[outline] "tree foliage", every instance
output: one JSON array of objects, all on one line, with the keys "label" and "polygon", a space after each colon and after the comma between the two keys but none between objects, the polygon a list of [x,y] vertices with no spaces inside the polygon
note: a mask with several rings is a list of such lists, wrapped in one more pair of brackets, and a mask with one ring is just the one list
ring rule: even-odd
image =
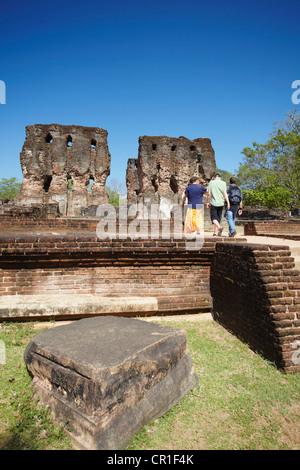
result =
[{"label": "tree foliage", "polygon": [[217,171],[215,172],[220,174],[220,178],[228,184],[229,183],[229,179],[233,176],[235,176],[226,170],[222,170],[218,168],[215,170]]},{"label": "tree foliage", "polygon": [[118,180],[114,178],[113,177],[110,181],[109,186],[105,186],[105,188],[108,194],[109,198],[109,203],[117,207],[121,204],[125,202],[126,202],[126,187],[123,183]]},{"label": "tree foliage", "polygon": [[21,183],[14,177],[8,179],[2,178],[0,181],[0,198],[3,199],[13,199],[19,192],[21,187]]},{"label": "tree foliage", "polygon": [[293,206],[300,204],[300,115],[296,109],[287,113],[287,117],[283,122],[279,123],[271,134],[269,140],[264,144],[253,143],[253,148],[247,147],[243,149],[242,154],[244,155],[243,160],[238,169],[237,176],[245,195],[246,199],[254,205],[254,201],[260,201],[269,207],[278,207],[289,209]]}]

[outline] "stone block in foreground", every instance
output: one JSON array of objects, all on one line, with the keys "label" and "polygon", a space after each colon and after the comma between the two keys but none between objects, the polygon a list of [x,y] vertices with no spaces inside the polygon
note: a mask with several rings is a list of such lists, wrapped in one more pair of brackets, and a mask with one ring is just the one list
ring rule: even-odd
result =
[{"label": "stone block in foreground", "polygon": [[34,385],[43,403],[50,405],[57,423],[67,423],[70,435],[77,447],[85,449],[123,449],[143,426],[166,412],[194,387],[198,384],[198,378],[194,371],[191,357],[188,351],[186,333],[179,329],[130,318],[107,316],[102,316],[77,321],[71,324],[53,328],[37,334],[27,346],[24,357],[28,369],[33,376]]}]

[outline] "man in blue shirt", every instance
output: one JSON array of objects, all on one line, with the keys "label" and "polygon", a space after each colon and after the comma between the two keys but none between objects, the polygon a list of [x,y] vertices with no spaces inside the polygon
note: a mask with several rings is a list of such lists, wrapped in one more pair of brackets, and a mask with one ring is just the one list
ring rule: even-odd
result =
[{"label": "man in blue shirt", "polygon": [[199,177],[193,176],[190,181],[191,184],[186,188],[184,196],[182,200],[182,207],[184,207],[185,200],[188,199],[188,209],[186,214],[185,223],[185,233],[191,233],[195,232],[198,234],[202,231],[204,226],[203,221],[203,216],[201,207],[203,203],[203,196],[207,190],[204,186],[200,185]]}]

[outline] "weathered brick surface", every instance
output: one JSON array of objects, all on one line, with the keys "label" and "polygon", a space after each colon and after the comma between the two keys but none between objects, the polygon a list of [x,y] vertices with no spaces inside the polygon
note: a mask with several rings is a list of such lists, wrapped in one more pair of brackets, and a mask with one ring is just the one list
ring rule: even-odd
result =
[{"label": "weathered brick surface", "polygon": [[295,240],[300,240],[300,220],[292,219],[294,220],[275,221],[253,222],[254,221],[249,222],[244,225],[244,235],[254,235],[265,236]]},{"label": "weathered brick surface", "polygon": [[138,159],[129,159],[126,173],[127,193],[128,203],[140,202],[148,206],[153,203],[161,204],[162,209],[167,207],[170,209],[173,205],[181,201],[182,194],[188,185],[191,176],[198,176],[202,184],[208,184],[216,169],[216,165],[214,151],[210,139],[206,138],[199,138],[190,140],[182,136],[178,138],[174,138],[166,136],[141,136],[139,139],[139,146]]},{"label": "weathered brick surface", "polygon": [[92,235],[73,236],[36,236],[2,237],[0,249],[0,295],[90,294],[105,296],[156,296],[161,312],[193,312],[211,311],[211,297],[209,287],[209,279],[210,265],[215,243],[207,241],[200,251],[188,251],[183,240],[114,240],[100,241]]},{"label": "weathered brick surface", "polygon": [[[159,313],[181,313],[209,311],[213,308],[214,318],[264,356],[286,372],[299,371],[300,366],[293,361],[295,346],[300,339],[300,275],[296,268],[289,246],[256,245],[223,238],[207,239],[199,251],[188,250],[184,239],[154,240],[149,238],[133,240],[129,239],[100,240],[89,231],[94,221],[87,221],[88,227],[63,235],[50,235],[46,233],[32,236],[21,234],[2,236],[0,240],[0,296],[23,295],[38,295],[89,294],[105,297],[152,297],[157,298]],[[69,220],[70,228],[74,221]]]},{"label": "weathered brick surface", "polygon": [[[43,206],[57,204],[57,211],[64,216],[80,216],[85,209],[108,202],[108,196],[105,190],[105,184],[110,171],[110,155],[107,142],[107,131],[101,128],[78,126],[73,125],[67,126],[53,123],[48,125],[37,124],[26,127],[26,138],[20,156],[23,178],[20,192],[14,199],[14,205],[19,206],[25,206],[36,204]],[[88,192],[87,187],[92,180],[94,183]],[[72,192],[68,189],[72,184]]]},{"label": "weathered brick surface", "polygon": [[210,283],[213,300],[213,312],[214,318],[253,348],[286,372],[300,371],[300,366],[293,358],[296,342],[300,340],[300,311],[299,307],[300,293],[300,272],[294,269],[294,260],[290,255],[289,246],[266,246],[250,244],[246,245],[242,244],[217,243],[215,253],[212,261]]}]

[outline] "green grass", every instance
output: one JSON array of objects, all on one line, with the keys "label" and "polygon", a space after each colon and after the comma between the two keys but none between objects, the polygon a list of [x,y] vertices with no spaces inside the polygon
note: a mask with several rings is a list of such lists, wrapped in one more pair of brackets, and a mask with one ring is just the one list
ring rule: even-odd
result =
[{"label": "green grass", "polygon": [[198,387],[193,390],[161,418],[144,427],[142,431],[134,437],[128,449],[186,450],[191,449],[223,450],[230,449],[235,450],[262,449],[266,450],[277,449],[299,449],[299,404],[300,374],[285,375],[246,346],[215,322],[168,322],[163,323],[185,329],[188,335],[189,350],[200,382]]},{"label": "green grass", "polygon": [[[238,450],[257,449],[269,450],[274,449],[299,450],[299,404],[300,374],[286,375],[276,369],[274,365],[266,361],[215,322],[209,320],[199,321],[156,321],[160,323],[185,329],[188,336],[188,346],[200,384],[195,388],[166,414],[143,428],[132,440],[126,450],[141,450],[152,449],[161,450],[234,449]],[[23,353],[29,341],[37,332],[33,323],[11,323],[0,325],[0,340],[4,341],[6,352],[6,364],[0,366],[0,449],[71,449],[71,444],[61,428],[56,428],[51,421],[49,410],[32,399],[31,380],[23,360]]]},{"label": "green grass", "polygon": [[1,385],[0,396],[0,450],[47,450],[72,449],[71,443],[64,433],[62,428],[55,427],[50,416],[50,410],[41,404],[38,399],[33,397],[31,384],[32,380],[27,371],[23,358],[24,351],[31,338],[39,331],[34,328],[34,323],[12,323],[8,324],[1,324],[0,335],[0,340],[4,342],[5,346],[6,359],[5,364],[0,365],[0,381]]}]

